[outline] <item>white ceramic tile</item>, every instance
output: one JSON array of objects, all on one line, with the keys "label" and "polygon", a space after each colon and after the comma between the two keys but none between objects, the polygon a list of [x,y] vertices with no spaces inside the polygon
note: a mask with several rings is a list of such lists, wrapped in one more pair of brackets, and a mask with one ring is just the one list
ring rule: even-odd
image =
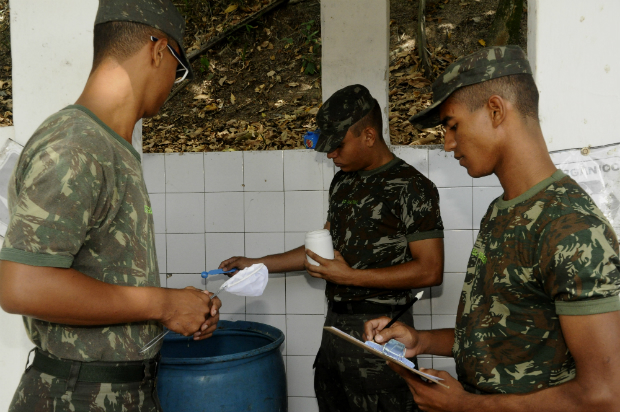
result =
[{"label": "white ceramic tile", "polygon": [[315,396],[314,387],[314,370],[312,366],[316,356],[287,356],[287,379],[288,395],[293,397],[297,396],[302,397],[311,397]]},{"label": "white ceramic tile", "polygon": [[320,230],[324,227],[325,221],[323,217],[323,191],[287,191],[285,194],[285,231],[295,232]]},{"label": "white ceramic tile", "polygon": [[204,156],[205,184],[204,189],[205,192],[226,192],[243,191],[243,152],[206,152]]},{"label": "white ceramic tile", "polygon": [[246,314],[246,320],[252,322],[256,322],[266,324],[277,328],[282,331],[285,336],[285,340],[280,347],[280,350],[283,355],[286,355],[288,350],[288,337],[286,317],[285,315],[276,315],[272,314],[270,315],[266,315]]},{"label": "white ceramic tile", "polygon": [[204,192],[204,178],[203,153],[171,153],[165,155],[166,173],[166,193],[188,193],[192,192],[196,193],[200,193]]},{"label": "white ceramic tile", "polygon": [[433,369],[445,371],[449,373],[453,378],[458,379],[455,362],[453,358],[445,357],[441,357],[433,356]]},{"label": "white ceramic tile", "polygon": [[414,315],[431,315],[431,288],[421,288],[419,289],[414,289],[413,292],[414,296],[421,291],[424,291],[422,298],[415,303],[412,308]]},{"label": "white ceramic tile", "polygon": [[472,221],[472,187],[458,187],[456,188],[439,188],[440,204],[441,216],[446,230],[463,229],[470,230],[473,228]]},{"label": "white ceramic tile", "polygon": [[488,209],[492,201],[498,197],[503,195],[503,187],[473,187],[473,224],[475,229],[479,229],[481,221]]},{"label": "white ceramic tile", "polygon": [[324,318],[322,314],[316,315],[291,315],[287,314],[286,318],[288,335],[287,351],[287,355],[316,355],[321,344],[322,330],[324,323]]},{"label": "white ceramic tile", "polygon": [[144,179],[146,184],[148,193],[165,193],[165,169],[164,154],[159,154],[145,153],[142,157],[142,162]]},{"label": "white ceramic tile", "polygon": [[444,233],[444,248],[445,252],[444,267],[444,272],[453,273],[465,272],[471,251],[473,247],[472,231],[468,230],[446,230]]},{"label": "white ceramic tile", "polygon": [[394,155],[400,158],[410,165],[417,169],[421,173],[428,178],[428,148],[417,148],[410,146],[392,146],[392,151]]},{"label": "white ceramic tile", "polygon": [[205,270],[205,240],[204,233],[200,234],[166,234],[167,254],[167,273],[195,273],[199,274]]},{"label": "white ceramic tile", "polygon": [[166,233],[166,195],[163,193],[159,193],[155,194],[151,194],[149,195],[151,207],[153,213],[154,227],[155,233]]},{"label": "white ceramic tile", "polygon": [[160,287],[166,288],[167,286],[167,277],[166,273],[160,273]]},{"label": "white ceramic tile", "polygon": [[318,404],[316,398],[310,397],[288,397],[288,412],[319,412]]},{"label": "white ceramic tile", "polygon": [[326,284],[325,280],[312,277],[304,271],[302,272],[291,272],[286,274],[286,314],[318,314],[323,315],[325,303],[325,290]]},{"label": "white ceramic tile", "polygon": [[244,187],[245,191],[283,191],[283,151],[250,151],[244,153]]},{"label": "white ceramic tile", "polygon": [[473,178],[473,186],[476,187],[501,187],[501,184],[499,180],[495,174],[490,175],[479,178]]},{"label": "white ceramic tile", "polygon": [[[245,314],[246,302],[246,297],[234,295],[223,290],[218,296],[222,302],[222,306],[219,313],[234,314]],[[206,289],[211,292],[215,292],[220,288],[223,283],[229,279],[229,276],[223,275],[211,275],[206,280]]]},{"label": "white ceramic tile", "polygon": [[332,181],[335,173],[334,164],[332,160],[327,158],[327,154],[321,153],[320,155],[322,164],[323,186],[323,190],[329,190]]},{"label": "white ceramic tile", "polygon": [[206,247],[206,269],[209,270],[217,269],[222,261],[234,256],[245,256],[245,239],[243,233],[208,233],[205,235]]},{"label": "white ceramic tile", "polygon": [[229,192],[227,193],[205,193],[205,228],[206,232],[244,232],[244,196],[243,192]]},{"label": "white ceramic tile", "polygon": [[473,180],[468,174],[466,169],[460,165],[458,161],[454,158],[454,154],[451,152],[446,152],[440,149],[429,149],[429,178],[438,187],[453,187],[472,186]]},{"label": "white ceramic tile", "polygon": [[155,242],[159,271],[161,273],[167,273],[166,258],[167,253],[166,246],[166,234],[155,234]]},{"label": "white ceramic tile", "polygon": [[431,358],[426,358],[418,357],[418,368],[423,368],[432,369],[433,367],[433,359]]},{"label": "white ceramic tile", "polygon": [[285,235],[285,250],[288,251],[296,248],[300,246],[304,245],[306,232],[286,232]]},{"label": "white ceramic tile", "polygon": [[413,318],[414,326],[416,330],[431,330],[432,328],[432,323],[431,316],[429,315],[414,315]]},{"label": "white ceramic tile", "polygon": [[236,314],[220,313],[220,320],[233,321],[231,322],[242,321],[246,321],[246,315],[244,314]]},{"label": "white ceramic tile", "polygon": [[205,213],[204,209],[205,205],[204,197],[204,193],[168,193],[166,196],[166,225],[167,233],[205,233]]},{"label": "white ceramic tile", "polygon": [[456,315],[432,315],[432,325],[434,330],[439,329],[454,328],[456,324]]},{"label": "white ceramic tile", "polygon": [[464,272],[461,274],[452,273],[444,275],[443,284],[431,288],[432,300],[432,311],[433,315],[456,315],[465,276]]},{"label": "white ceramic tile", "polygon": [[284,233],[245,233],[245,255],[248,257],[256,258],[278,253],[284,253]]},{"label": "white ceramic tile", "polygon": [[246,314],[286,314],[286,298],[285,294],[286,290],[286,281],[285,274],[270,273],[268,283],[262,295],[255,297],[246,297]]},{"label": "white ceramic tile", "polygon": [[244,197],[244,208],[245,232],[284,232],[284,213],[285,209],[284,200],[284,192],[245,192]]},{"label": "white ceramic tile", "polygon": [[283,152],[284,164],[284,191],[290,191],[309,190],[318,191],[323,190],[323,178],[322,174],[323,160],[323,156],[319,153],[313,150],[287,150]]},{"label": "white ceramic tile", "polygon": [[167,287],[174,289],[182,289],[191,286],[203,290],[205,289],[205,280],[201,278],[200,274],[180,274],[172,273],[167,279]]},{"label": "white ceramic tile", "polygon": [[475,244],[477,240],[479,234],[479,230],[475,229],[473,232],[473,244]]}]

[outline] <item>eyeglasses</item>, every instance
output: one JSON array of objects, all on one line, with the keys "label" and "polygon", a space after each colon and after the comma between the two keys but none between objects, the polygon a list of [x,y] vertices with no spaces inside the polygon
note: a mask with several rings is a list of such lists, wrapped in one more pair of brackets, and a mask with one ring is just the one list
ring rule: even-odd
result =
[{"label": "eyeglasses", "polygon": [[[176,79],[174,83],[179,83],[187,77],[189,73],[189,69],[185,66],[177,52],[168,43],[167,47],[170,51],[172,55],[176,58],[179,64],[178,64],[176,72]],[[151,35],[150,37],[152,41],[157,42],[159,39]]]}]

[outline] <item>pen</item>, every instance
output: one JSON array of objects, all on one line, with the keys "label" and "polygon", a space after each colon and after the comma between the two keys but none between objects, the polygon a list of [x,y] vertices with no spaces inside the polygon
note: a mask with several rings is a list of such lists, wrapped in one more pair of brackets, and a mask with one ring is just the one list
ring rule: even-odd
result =
[{"label": "pen", "polygon": [[384,329],[388,328],[394,324],[405,312],[411,308],[413,304],[419,300],[422,296],[424,292],[425,291],[421,291],[407,304],[405,306],[387,325],[382,329]]}]

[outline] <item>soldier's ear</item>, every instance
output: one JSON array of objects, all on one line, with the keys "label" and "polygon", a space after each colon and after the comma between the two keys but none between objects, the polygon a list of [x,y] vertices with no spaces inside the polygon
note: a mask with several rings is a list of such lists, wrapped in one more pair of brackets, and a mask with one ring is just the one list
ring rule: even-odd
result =
[{"label": "soldier's ear", "polygon": [[372,127],[370,126],[365,128],[362,134],[362,136],[367,147],[373,147],[376,142],[376,140],[378,136],[377,131]]}]

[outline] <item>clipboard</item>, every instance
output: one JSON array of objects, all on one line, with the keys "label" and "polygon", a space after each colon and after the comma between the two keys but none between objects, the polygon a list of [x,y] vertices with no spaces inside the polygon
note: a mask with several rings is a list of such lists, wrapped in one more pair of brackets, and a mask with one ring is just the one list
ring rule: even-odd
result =
[{"label": "clipboard", "polygon": [[422,372],[405,364],[404,363],[381,352],[365,344],[361,341],[334,327],[330,326],[331,327],[324,327],[323,329],[373,354],[385,360],[395,363],[420,376],[430,381],[440,385],[446,388],[450,387],[438,381],[442,379]]}]

